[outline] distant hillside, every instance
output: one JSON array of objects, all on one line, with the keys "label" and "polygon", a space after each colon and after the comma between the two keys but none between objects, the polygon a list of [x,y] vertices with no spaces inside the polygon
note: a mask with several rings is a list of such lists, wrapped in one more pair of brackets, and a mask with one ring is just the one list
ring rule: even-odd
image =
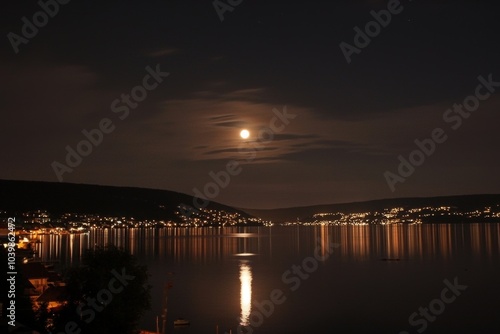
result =
[{"label": "distant hillside", "polygon": [[[36,210],[46,210],[53,214],[71,213],[92,214],[99,214],[111,216],[126,216],[141,219],[157,219],[178,221],[178,217],[174,214],[178,205],[183,204],[193,207],[193,197],[188,195],[171,191],[128,187],[118,187],[80,184],[49,182],[0,180],[0,210],[19,213]],[[215,202],[210,202],[207,208],[239,213],[245,217],[250,217],[246,212]]]},{"label": "distant hillside", "polygon": [[414,198],[402,198],[386,199],[360,202],[297,207],[262,210],[258,209],[242,209],[246,212],[250,214],[266,220],[271,220],[274,222],[283,222],[308,219],[317,213],[342,212],[346,213],[382,211],[387,208],[403,207],[407,209],[423,207],[436,207],[447,206],[463,210],[473,210],[490,206],[495,206],[500,203],[500,194],[493,194],[491,195],[468,195],[422,198],[418,197]]},{"label": "distant hillside", "polygon": [[[178,205],[183,204],[193,206],[193,197],[189,195],[171,191],[128,187],[119,187],[50,182],[0,180],[0,209],[12,213],[18,214],[29,211],[46,210],[55,215],[66,213],[91,214],[120,217],[133,217],[137,219],[147,219],[179,221],[179,217],[175,214]],[[251,209],[238,209],[215,202],[210,202],[208,209],[222,210],[231,213],[237,213],[246,218],[256,217],[275,222],[292,222],[297,220],[304,221],[311,221],[314,214],[321,213],[333,213],[340,212],[345,213],[378,212],[391,208],[402,207],[406,210],[414,208],[431,207],[451,207],[455,211],[467,211],[482,210],[486,206],[495,207],[495,210],[500,211],[500,195],[472,195],[420,198],[403,198],[376,200],[363,202],[322,205],[265,210]],[[441,217],[426,218],[424,222],[442,222]],[[461,216],[446,217],[447,222],[460,221]],[[500,221],[499,218],[481,221]]]}]

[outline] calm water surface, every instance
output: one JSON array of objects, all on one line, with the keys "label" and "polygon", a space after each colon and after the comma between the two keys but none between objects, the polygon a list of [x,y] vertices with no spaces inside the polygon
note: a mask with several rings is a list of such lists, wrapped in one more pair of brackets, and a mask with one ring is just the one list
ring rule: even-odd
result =
[{"label": "calm water surface", "polygon": [[[38,256],[45,261],[58,261],[62,268],[78,264],[84,249],[111,244],[126,248],[150,268],[152,291],[152,308],[145,316],[141,324],[143,329],[156,330],[156,316],[161,314],[163,289],[167,282],[174,283],[168,294],[168,333],[213,333],[238,332],[238,326],[249,325],[241,333],[420,333],[500,333],[500,224],[438,224],[430,225],[279,227],[210,229],[206,228],[122,229],[93,230],[85,235],[52,235],[38,236],[41,242],[37,247]],[[441,302],[442,291],[447,287],[445,280],[464,286],[457,296],[447,290],[444,295],[450,303]],[[186,328],[173,328],[173,320],[180,316],[190,320],[192,324]],[[418,314],[420,307],[434,310],[426,316]],[[408,317],[417,312],[411,325]],[[276,303],[269,302],[272,293]]]}]

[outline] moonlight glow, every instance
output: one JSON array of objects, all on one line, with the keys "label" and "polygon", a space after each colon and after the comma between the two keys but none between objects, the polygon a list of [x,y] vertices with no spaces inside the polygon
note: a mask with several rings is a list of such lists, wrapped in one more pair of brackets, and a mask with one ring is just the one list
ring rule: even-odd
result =
[{"label": "moonlight glow", "polygon": [[241,130],[240,134],[241,138],[245,139],[249,138],[250,134],[250,132],[248,130],[244,129],[242,130]]}]

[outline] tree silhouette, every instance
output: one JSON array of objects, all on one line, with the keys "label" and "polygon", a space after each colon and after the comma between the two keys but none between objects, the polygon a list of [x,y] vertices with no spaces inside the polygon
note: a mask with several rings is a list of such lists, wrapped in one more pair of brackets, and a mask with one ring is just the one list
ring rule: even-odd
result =
[{"label": "tree silhouette", "polygon": [[83,257],[82,266],[70,270],[67,281],[68,303],[58,314],[54,320],[55,326],[54,333],[80,333],[105,334],[118,333],[129,334],[137,332],[138,323],[144,312],[150,308],[150,287],[148,283],[147,267],[138,265],[135,257],[128,253],[112,246],[107,248],[98,248],[94,250],[87,250]]}]

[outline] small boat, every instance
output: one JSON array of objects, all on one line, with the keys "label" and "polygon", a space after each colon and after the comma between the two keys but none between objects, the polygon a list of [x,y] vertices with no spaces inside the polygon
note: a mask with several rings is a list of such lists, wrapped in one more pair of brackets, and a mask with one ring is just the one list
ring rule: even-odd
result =
[{"label": "small boat", "polygon": [[174,326],[186,326],[190,325],[190,324],[189,320],[183,319],[184,318],[179,318],[175,320],[174,321]]},{"label": "small boat", "polygon": [[186,326],[190,325],[190,324],[189,320],[183,319],[184,318],[179,318],[175,320],[174,321],[174,326]]}]

